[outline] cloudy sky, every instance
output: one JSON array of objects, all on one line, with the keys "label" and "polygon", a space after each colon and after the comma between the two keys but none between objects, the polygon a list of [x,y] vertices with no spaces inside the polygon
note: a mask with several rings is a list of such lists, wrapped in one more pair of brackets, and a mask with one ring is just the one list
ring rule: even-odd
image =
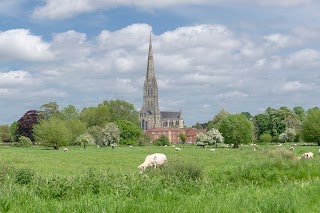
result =
[{"label": "cloudy sky", "polygon": [[149,35],[152,35],[156,74],[159,90],[159,103],[161,111],[182,111],[186,125],[190,126],[198,122],[206,122],[222,109],[232,113],[249,112],[253,115],[261,113],[268,107],[278,108],[285,105],[291,109],[297,105],[307,109],[319,105],[320,89],[320,1],[314,0],[128,0],[0,0],[0,124],[10,124],[20,118],[27,111],[33,109],[39,110],[42,104],[55,101],[62,108],[71,104],[80,110],[89,106],[95,106],[105,100],[121,99],[131,103],[139,110],[142,105],[143,84],[146,72]]}]

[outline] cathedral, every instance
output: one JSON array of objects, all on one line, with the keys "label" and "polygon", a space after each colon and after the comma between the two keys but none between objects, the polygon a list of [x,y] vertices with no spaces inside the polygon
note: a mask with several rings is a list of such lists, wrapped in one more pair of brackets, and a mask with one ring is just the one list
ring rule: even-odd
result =
[{"label": "cathedral", "polygon": [[143,92],[143,104],[141,109],[139,113],[140,124],[142,129],[146,131],[147,130],[153,128],[158,128],[163,127],[168,128],[172,127],[183,128],[184,124],[183,125],[183,120],[181,110],[177,112],[165,111],[160,111],[158,101],[158,88],[155,73],[152,45],[151,36],[150,34],[149,49],[148,56],[146,77],[145,78]]}]

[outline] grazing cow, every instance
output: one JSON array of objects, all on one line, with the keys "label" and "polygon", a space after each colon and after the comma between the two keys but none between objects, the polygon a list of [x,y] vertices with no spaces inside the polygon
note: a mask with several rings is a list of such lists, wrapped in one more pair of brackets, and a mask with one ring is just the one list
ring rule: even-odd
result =
[{"label": "grazing cow", "polygon": [[148,155],[145,159],[144,163],[141,164],[138,168],[140,171],[140,173],[143,173],[147,167],[153,167],[155,169],[160,166],[162,166],[166,163],[167,159],[167,158],[164,154],[160,153],[153,153],[155,154]]}]

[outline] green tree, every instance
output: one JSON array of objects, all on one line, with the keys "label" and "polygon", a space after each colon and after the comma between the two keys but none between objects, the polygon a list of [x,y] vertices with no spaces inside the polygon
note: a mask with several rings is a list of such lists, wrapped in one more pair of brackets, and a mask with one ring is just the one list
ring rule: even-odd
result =
[{"label": "green tree", "polygon": [[271,143],[272,139],[272,136],[268,133],[264,133],[262,134],[261,134],[259,138],[260,142],[262,142]]},{"label": "green tree", "polygon": [[248,112],[242,112],[240,113],[246,116],[248,120],[250,120],[254,117]]},{"label": "green tree", "polygon": [[17,127],[17,123],[16,121],[14,122],[10,125],[10,132],[12,139],[10,139],[14,142],[16,142],[18,139]]},{"label": "green tree", "polygon": [[98,126],[92,126],[88,128],[88,133],[93,137],[96,144],[100,146],[104,145],[103,137],[102,132],[102,127]]},{"label": "green tree", "polygon": [[186,140],[186,135],[181,132],[180,131],[179,136],[180,140],[182,144],[185,144]]},{"label": "green tree", "polygon": [[109,108],[110,112],[111,120],[112,122],[116,122],[118,120],[127,120],[138,126],[139,126],[139,118],[138,113],[133,105],[133,104],[127,102],[122,100],[112,100],[108,101],[104,101],[103,104],[104,105],[105,105]]},{"label": "green tree", "polygon": [[99,104],[98,107],[91,107],[83,109],[80,114],[80,120],[86,123],[87,125],[87,127],[96,126],[104,127],[106,123],[110,122],[111,121],[110,110],[107,105],[101,104]]},{"label": "green tree", "polygon": [[143,132],[142,133],[139,137],[137,143],[139,146],[149,145],[152,141],[152,138],[147,134]]},{"label": "green tree", "polygon": [[203,129],[202,123],[201,125],[198,121],[196,124],[192,126],[192,128],[201,129]]},{"label": "green tree", "polygon": [[222,121],[229,115],[230,115],[230,113],[223,109],[219,111],[219,113],[214,116],[212,120],[212,124],[211,124],[213,128],[219,129],[219,126]]},{"label": "green tree", "polygon": [[120,130],[116,124],[111,122],[109,124],[108,122],[102,130],[101,129],[103,144],[106,146],[110,146],[112,144],[118,144],[120,139]]},{"label": "green tree", "polygon": [[259,114],[253,117],[253,121],[252,121],[254,125],[255,131],[255,137],[258,138],[263,134],[266,133],[270,134],[269,121],[269,116],[267,114],[263,113],[264,114]]},{"label": "green tree", "polygon": [[253,126],[251,122],[242,114],[231,114],[233,115],[229,115],[221,122],[219,130],[224,137],[225,141],[225,143],[230,144],[235,144],[234,147],[236,147],[240,144],[246,144],[250,143],[253,139]]},{"label": "green tree", "polygon": [[50,117],[54,115],[58,115],[60,113],[59,110],[59,105],[55,102],[50,102],[46,104],[43,104],[40,108],[41,112],[40,110],[41,119],[42,118],[46,120],[48,120]]},{"label": "green tree", "polygon": [[117,124],[120,130],[120,144],[131,145],[136,144],[138,140],[138,139],[142,133],[142,130],[137,126],[130,121],[120,119],[122,120],[117,120],[116,124]]},{"label": "green tree", "polygon": [[304,107],[298,106],[297,106],[293,108],[293,112],[299,117],[301,121],[303,120],[306,114],[304,109],[302,108]]},{"label": "green tree", "polygon": [[31,142],[30,138],[24,136],[20,136],[16,144],[16,146],[21,147],[26,147],[24,148],[28,147],[31,147],[32,145],[32,140]]},{"label": "green tree", "polygon": [[167,135],[162,134],[160,137],[155,140],[155,145],[161,146],[170,145],[170,141]]},{"label": "green tree", "polygon": [[43,145],[48,147],[52,147],[55,149],[59,149],[59,147],[64,146],[70,143],[72,139],[72,133],[70,129],[68,128],[67,123],[59,118],[53,117],[51,117],[47,120],[41,120],[40,123],[34,126],[34,133],[36,141]]},{"label": "green tree", "polygon": [[73,105],[68,105],[68,106],[62,109],[61,111],[61,115],[64,120],[73,120],[80,119],[80,113],[78,109]]},{"label": "green tree", "polygon": [[65,120],[66,125],[70,131],[72,136],[70,142],[71,143],[73,143],[76,138],[80,135],[85,133],[86,132],[87,132],[86,124],[80,120],[76,119],[71,119],[73,120]]},{"label": "green tree", "polygon": [[302,124],[302,134],[304,141],[309,142],[317,142],[319,147],[320,145],[320,109],[318,108],[314,108],[310,110],[309,109],[306,116]]},{"label": "green tree", "polygon": [[10,142],[12,138],[11,136],[10,127],[7,125],[0,125],[0,142]]}]

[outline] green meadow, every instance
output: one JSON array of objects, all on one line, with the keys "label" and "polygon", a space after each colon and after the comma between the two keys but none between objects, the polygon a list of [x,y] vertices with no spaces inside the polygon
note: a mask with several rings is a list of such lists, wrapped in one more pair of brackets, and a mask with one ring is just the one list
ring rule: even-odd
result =
[{"label": "green meadow", "polygon": [[[208,148],[202,148],[191,145],[179,146],[182,151],[176,151],[171,147],[150,146],[132,147],[101,148],[91,147],[84,148],[68,146],[69,151],[47,149],[40,146],[36,146],[29,148],[21,148],[9,146],[0,146],[0,212],[104,212],[228,212],[319,212],[320,178],[320,159],[317,146],[296,146],[293,152],[289,152],[289,145],[278,146],[274,145],[258,145],[255,152],[252,146],[242,146],[238,149],[216,148],[215,152],[211,153]],[[169,162],[161,169],[154,170],[148,169],[145,173],[140,174],[137,167],[142,163],[147,155],[157,152],[166,154]],[[310,151],[315,154],[314,158],[309,160],[298,160],[299,155]]]}]

